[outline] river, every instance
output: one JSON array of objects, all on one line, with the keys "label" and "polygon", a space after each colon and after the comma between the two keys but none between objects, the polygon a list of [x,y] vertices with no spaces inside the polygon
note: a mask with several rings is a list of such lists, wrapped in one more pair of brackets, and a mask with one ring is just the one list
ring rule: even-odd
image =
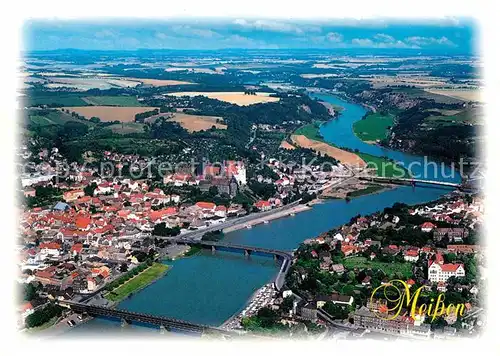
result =
[{"label": "river", "polygon": [[[231,316],[244,308],[247,301],[254,291],[273,279],[279,269],[279,265],[270,258],[254,256],[246,260],[242,254],[219,252],[215,255],[204,251],[201,254],[171,262],[172,268],[166,276],[119,304],[118,308],[141,312],[167,316],[203,324],[220,325]],[[349,221],[352,217],[358,214],[365,215],[379,211],[396,203],[417,204],[434,200],[451,191],[446,188],[429,188],[402,186],[398,188],[356,198],[348,202],[341,200],[328,200],[294,216],[279,219],[247,229],[231,232],[225,235],[225,240],[240,244],[287,250],[293,250],[303,241]],[[338,118],[323,124],[320,131],[326,141],[332,142],[341,147],[347,147],[378,156],[386,156],[399,162],[417,176],[424,173],[424,158],[364,143],[355,136],[352,130],[352,124],[363,116],[367,111],[361,106],[328,94],[311,94],[317,98],[345,108]],[[101,319],[94,319],[89,322],[72,330],[69,334],[88,332],[100,334],[104,331],[120,330],[120,323]],[[427,172],[427,179],[451,182],[460,182],[460,176],[448,166],[436,170],[432,169]],[[144,331],[145,328],[135,327],[131,330]]]}]

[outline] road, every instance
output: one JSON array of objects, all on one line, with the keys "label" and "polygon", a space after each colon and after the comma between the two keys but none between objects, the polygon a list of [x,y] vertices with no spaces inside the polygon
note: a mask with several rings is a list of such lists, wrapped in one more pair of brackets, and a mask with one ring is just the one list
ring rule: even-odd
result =
[{"label": "road", "polygon": [[230,227],[266,217],[277,213],[281,211],[285,211],[296,206],[300,204],[300,200],[294,202],[281,207],[264,212],[254,213],[249,214],[242,217],[231,219],[219,224],[212,225],[205,228],[187,232],[179,235],[174,238],[178,239],[185,239],[200,240],[205,233],[214,231],[223,230]]}]

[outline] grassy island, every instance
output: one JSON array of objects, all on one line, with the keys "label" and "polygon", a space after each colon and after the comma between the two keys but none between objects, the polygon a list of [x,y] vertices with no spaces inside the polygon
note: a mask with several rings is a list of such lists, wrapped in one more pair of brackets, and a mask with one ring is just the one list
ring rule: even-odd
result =
[{"label": "grassy island", "polygon": [[357,197],[374,193],[381,190],[385,188],[384,186],[378,185],[370,185],[366,187],[366,188],[353,191],[349,193],[347,193],[347,196],[351,198]]}]

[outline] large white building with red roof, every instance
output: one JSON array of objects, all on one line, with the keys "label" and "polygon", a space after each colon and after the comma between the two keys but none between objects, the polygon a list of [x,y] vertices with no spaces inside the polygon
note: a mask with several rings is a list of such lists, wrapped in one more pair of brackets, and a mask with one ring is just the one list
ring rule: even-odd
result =
[{"label": "large white building with red roof", "polygon": [[445,282],[451,277],[465,277],[465,269],[463,264],[459,264],[451,263],[445,264],[443,258],[441,254],[437,253],[434,260],[429,260],[428,265],[428,278],[431,282],[436,283],[441,282]]}]

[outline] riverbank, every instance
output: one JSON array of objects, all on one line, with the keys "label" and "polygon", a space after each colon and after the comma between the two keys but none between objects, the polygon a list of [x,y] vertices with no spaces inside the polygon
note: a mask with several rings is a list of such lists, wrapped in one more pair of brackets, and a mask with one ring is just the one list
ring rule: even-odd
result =
[{"label": "riverbank", "polygon": [[105,298],[114,303],[117,303],[147,287],[156,280],[164,276],[170,267],[161,263],[153,263],[153,264],[140,273],[106,294]]},{"label": "riverbank", "polygon": [[295,206],[291,208],[282,210],[273,214],[267,215],[263,217],[259,217],[253,220],[248,221],[238,224],[234,225],[223,230],[224,233],[228,233],[234,231],[255,226],[256,225],[268,222],[277,219],[288,216],[311,209],[311,207],[307,205],[301,205]]},{"label": "riverbank", "polygon": [[243,327],[241,325],[241,320],[245,317],[249,317],[255,315],[258,311],[261,308],[272,303],[274,299],[276,292],[272,283],[265,285],[257,290],[252,295],[248,300],[245,307],[242,311],[236,313],[222,324],[220,327],[229,330],[243,330]]}]

